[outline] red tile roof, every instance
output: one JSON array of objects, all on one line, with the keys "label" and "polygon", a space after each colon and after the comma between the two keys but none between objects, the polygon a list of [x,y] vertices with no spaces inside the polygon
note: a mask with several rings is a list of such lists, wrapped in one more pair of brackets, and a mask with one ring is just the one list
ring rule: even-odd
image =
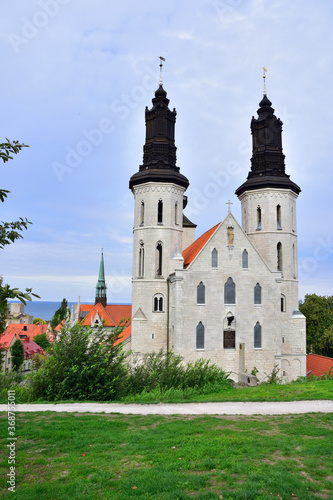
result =
[{"label": "red tile roof", "polygon": [[84,311],[88,311],[88,314],[82,319],[81,324],[90,326],[97,313],[103,322],[105,326],[112,327],[121,325],[123,319],[127,319],[130,323],[131,317],[131,311],[132,307],[131,305],[115,304],[104,307],[100,302],[95,305],[80,304],[79,317],[80,319],[80,313]]},{"label": "red tile roof", "polygon": [[116,325],[119,326],[122,322],[122,320],[128,320],[127,323],[131,321],[132,307],[131,305],[117,304],[113,304],[115,305],[107,305],[106,308],[113,320]]},{"label": "red tile roof", "polygon": [[27,336],[32,339],[37,335],[44,333],[46,333],[48,326],[49,325],[43,324],[25,324],[13,323],[9,323],[6,328],[5,333],[15,333],[19,335],[23,335]]},{"label": "red tile roof", "polygon": [[7,332],[7,329],[0,337],[0,347],[7,351],[9,348],[14,337],[18,338],[15,332]]},{"label": "red tile roof", "polygon": [[306,361],[306,369],[307,373],[311,371],[310,375],[318,376],[322,376],[331,369],[333,370],[333,358],[331,358],[315,354],[308,354]]},{"label": "red tile roof", "polygon": [[117,345],[130,337],[131,333],[131,325],[130,325],[125,328],[120,336],[114,344],[115,345]]},{"label": "red tile roof", "polygon": [[24,351],[24,355],[26,360],[31,358],[34,354],[38,353],[39,354],[46,354],[44,350],[41,347],[28,337],[26,337],[23,341]]},{"label": "red tile roof", "polygon": [[203,234],[188,247],[184,250],[182,254],[184,259],[184,267],[188,267],[199,253],[214,233],[217,229],[221,223],[218,223],[218,224]]}]

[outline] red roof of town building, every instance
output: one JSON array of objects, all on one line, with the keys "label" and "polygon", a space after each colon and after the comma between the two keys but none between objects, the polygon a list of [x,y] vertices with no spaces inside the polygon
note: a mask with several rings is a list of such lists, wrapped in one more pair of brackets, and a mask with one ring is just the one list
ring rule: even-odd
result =
[{"label": "red roof of town building", "polygon": [[46,354],[44,350],[41,347],[28,337],[27,337],[23,340],[24,354],[26,360],[31,358],[34,354]]},{"label": "red roof of town building", "polygon": [[0,337],[0,347],[5,350],[7,351],[9,348],[14,337],[18,338],[17,337],[15,332],[7,332],[7,329]]},{"label": "red roof of town building", "polygon": [[130,337],[131,333],[131,325],[130,325],[126,327],[121,334],[114,344],[115,346],[119,344]]},{"label": "red roof of town building", "polygon": [[197,239],[188,247],[184,250],[182,254],[184,259],[184,267],[188,267],[199,253],[217,229],[221,223],[218,223],[218,224],[206,232]]},{"label": "red roof of town building", "polygon": [[25,324],[13,323],[9,323],[6,328],[5,333],[15,333],[22,337],[23,339],[26,335],[27,336],[31,339],[32,339],[37,335],[39,335],[43,333],[47,333],[48,325],[44,324]]},{"label": "red roof of town building", "polygon": [[[128,320],[130,323],[131,317],[131,311],[132,307],[131,305],[117,304],[108,305],[107,304],[105,308],[100,302],[95,305],[87,304],[81,304],[79,312],[79,320],[81,317],[81,324],[91,326],[97,313],[102,321],[104,322],[104,326],[109,327],[113,327],[123,325],[122,320]],[[83,318],[82,317],[82,312],[88,312]]]},{"label": "red roof of town building", "polygon": [[306,364],[306,368],[307,374],[316,376],[320,377],[331,370],[333,371],[333,358],[327,357],[321,355],[313,354],[312,353],[307,355]]}]

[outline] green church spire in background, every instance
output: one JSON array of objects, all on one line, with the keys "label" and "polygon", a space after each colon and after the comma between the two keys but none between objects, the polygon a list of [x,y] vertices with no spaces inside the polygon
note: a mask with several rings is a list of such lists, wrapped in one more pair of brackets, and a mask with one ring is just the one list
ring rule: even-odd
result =
[{"label": "green church spire in background", "polygon": [[105,307],[107,303],[107,287],[105,281],[104,263],[103,252],[103,248],[102,250],[101,259],[100,264],[98,280],[96,287],[95,304],[100,303]]}]

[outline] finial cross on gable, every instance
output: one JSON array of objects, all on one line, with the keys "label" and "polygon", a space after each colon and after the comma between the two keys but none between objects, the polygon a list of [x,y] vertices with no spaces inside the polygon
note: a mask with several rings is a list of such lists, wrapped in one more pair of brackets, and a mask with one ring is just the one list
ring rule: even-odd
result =
[{"label": "finial cross on gable", "polygon": [[228,204],[228,212],[232,212],[231,211],[230,205],[234,204],[232,202],[231,203],[229,199],[228,202],[225,203]]}]

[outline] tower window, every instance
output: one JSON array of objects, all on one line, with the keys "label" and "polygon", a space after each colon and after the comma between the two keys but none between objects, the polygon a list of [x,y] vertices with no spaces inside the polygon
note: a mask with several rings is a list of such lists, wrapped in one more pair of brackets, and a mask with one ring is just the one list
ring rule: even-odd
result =
[{"label": "tower window", "polygon": [[258,282],[254,288],[254,304],[258,304],[257,305],[261,304],[261,287]]},{"label": "tower window", "polygon": [[178,225],[178,204],[176,201],[175,206],[175,224]]},{"label": "tower window", "polygon": [[140,242],[139,255],[139,270],[138,275],[139,277],[143,277],[144,275],[144,245],[143,241]]},{"label": "tower window", "polygon": [[277,269],[278,271],[282,271],[283,267],[282,266],[282,245],[280,241],[277,245]]},{"label": "tower window", "polygon": [[160,200],[158,202],[158,215],[157,220],[158,224],[162,224],[163,222],[163,202],[164,201]]},{"label": "tower window", "polygon": [[153,312],[163,312],[163,296],[160,294],[158,294],[154,296],[153,301]]},{"label": "tower window", "polygon": [[196,328],[196,349],[204,349],[204,326],[200,320]]},{"label": "tower window", "polygon": [[278,204],[276,208],[277,222],[277,229],[280,230],[282,229],[281,220],[281,206],[279,205]]},{"label": "tower window", "polygon": [[212,268],[217,268],[218,266],[218,253],[215,247],[212,251]]},{"label": "tower window", "polygon": [[235,347],[235,330],[224,330],[223,341],[223,348],[226,349],[234,349]]},{"label": "tower window", "polygon": [[198,286],[197,287],[197,304],[205,304],[205,287],[203,283],[204,282],[200,282]]},{"label": "tower window", "polygon": [[281,312],[286,312],[286,298],[284,294],[281,294]]},{"label": "tower window", "polygon": [[262,330],[261,326],[259,322],[257,322],[254,328],[254,348],[261,348],[262,346]]},{"label": "tower window", "polygon": [[145,206],[143,200],[141,203],[140,220],[140,226],[143,226],[144,224],[144,218]]},{"label": "tower window", "polygon": [[293,244],[292,249],[293,268],[293,278],[296,279],[296,257],[295,244]]},{"label": "tower window", "polygon": [[161,242],[158,242],[156,246],[156,277],[161,277],[162,275],[162,261],[163,247]]},{"label": "tower window", "polygon": [[236,303],[235,298],[236,291],[235,287],[235,283],[233,281],[231,277],[229,277],[226,282],[224,286],[224,303],[227,304],[234,304]]},{"label": "tower window", "polygon": [[261,208],[259,205],[257,208],[257,228],[255,229],[260,230],[262,229],[262,221],[261,212]]},{"label": "tower window", "polygon": [[246,249],[245,248],[242,254],[242,268],[244,269],[248,269],[248,253]]}]

